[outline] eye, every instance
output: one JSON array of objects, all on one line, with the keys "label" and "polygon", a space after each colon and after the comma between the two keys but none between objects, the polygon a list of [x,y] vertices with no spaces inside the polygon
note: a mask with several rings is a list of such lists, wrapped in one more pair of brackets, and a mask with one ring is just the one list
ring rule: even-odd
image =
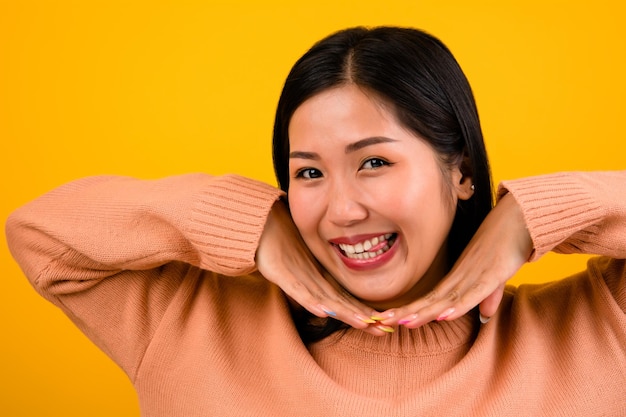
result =
[{"label": "eye", "polygon": [[380,167],[391,165],[390,163],[380,158],[369,158],[371,159],[367,159],[362,165],[361,168],[364,169],[373,169],[382,168]]},{"label": "eye", "polygon": [[297,171],[295,177],[297,178],[308,179],[306,180],[312,179],[321,178],[322,174],[320,170],[313,168],[304,168]]}]

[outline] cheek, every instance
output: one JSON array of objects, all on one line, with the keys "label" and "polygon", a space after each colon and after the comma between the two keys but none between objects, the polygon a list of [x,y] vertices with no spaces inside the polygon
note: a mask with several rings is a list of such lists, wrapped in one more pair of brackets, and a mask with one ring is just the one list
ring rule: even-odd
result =
[{"label": "cheek", "polygon": [[405,217],[411,217],[424,210],[425,208],[430,206],[438,200],[438,196],[433,193],[433,187],[426,181],[420,179],[408,181],[402,178],[398,180],[394,180],[390,186],[381,189],[377,194],[378,201],[383,202],[387,207],[400,216]]},{"label": "cheek", "polygon": [[288,191],[288,202],[292,218],[301,235],[306,239],[306,235],[310,233],[316,229],[317,219],[319,209],[315,203],[316,199],[312,195],[313,193],[302,192],[306,190],[294,189]]},{"label": "cheek", "polygon": [[429,225],[434,227],[436,224],[447,223],[454,212],[454,204],[449,203],[450,196],[446,188],[437,177],[430,181],[421,176],[422,179],[404,182],[403,184],[396,182],[395,186],[390,188],[380,195],[380,200],[385,202],[387,209],[398,221],[404,224],[411,224],[422,227]]}]

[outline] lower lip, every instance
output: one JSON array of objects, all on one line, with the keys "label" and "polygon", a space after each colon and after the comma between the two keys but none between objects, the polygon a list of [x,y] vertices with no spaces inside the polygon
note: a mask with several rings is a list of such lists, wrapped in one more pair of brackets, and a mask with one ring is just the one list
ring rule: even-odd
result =
[{"label": "lower lip", "polygon": [[338,253],[340,258],[347,267],[354,270],[361,271],[369,270],[381,267],[383,265],[389,261],[395,254],[398,246],[399,236],[397,236],[391,248],[382,254],[373,258],[365,259],[355,259],[346,257],[337,246],[333,246]]}]

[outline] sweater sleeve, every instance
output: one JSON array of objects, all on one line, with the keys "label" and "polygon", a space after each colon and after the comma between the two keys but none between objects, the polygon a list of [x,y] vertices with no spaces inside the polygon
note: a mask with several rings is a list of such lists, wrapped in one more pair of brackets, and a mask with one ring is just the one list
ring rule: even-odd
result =
[{"label": "sweater sleeve", "polygon": [[604,278],[611,291],[623,310],[626,311],[626,269],[623,264],[626,257],[626,170],[613,172],[580,172],[558,173],[503,182],[498,188],[498,199],[509,191],[520,205],[534,246],[530,261],[536,260],[549,251],[566,254],[573,253],[592,254],[606,256],[613,259],[605,270]]},{"label": "sweater sleeve", "polygon": [[217,177],[200,174],[190,174],[155,180],[141,180],[125,177],[92,177],[69,183],[46,194],[17,210],[8,218],[6,228],[7,241],[12,254],[35,289],[47,299],[57,305],[103,350],[110,356],[132,377],[162,317],[187,277],[199,275],[201,268],[225,275],[241,275],[255,270],[254,256],[269,210],[282,193],[278,189],[253,180],[233,175]]}]

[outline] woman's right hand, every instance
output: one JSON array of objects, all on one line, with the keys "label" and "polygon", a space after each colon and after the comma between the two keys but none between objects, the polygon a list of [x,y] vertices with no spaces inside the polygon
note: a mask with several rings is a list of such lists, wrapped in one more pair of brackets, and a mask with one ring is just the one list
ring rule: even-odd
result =
[{"label": "woman's right hand", "polygon": [[345,291],[323,268],[311,253],[301,237],[283,201],[279,201],[275,203],[270,212],[260,239],[256,254],[256,264],[259,271],[265,278],[277,285],[296,303],[318,317],[332,317],[354,327],[375,335],[384,335],[392,329],[371,319],[377,312],[361,303]]}]

